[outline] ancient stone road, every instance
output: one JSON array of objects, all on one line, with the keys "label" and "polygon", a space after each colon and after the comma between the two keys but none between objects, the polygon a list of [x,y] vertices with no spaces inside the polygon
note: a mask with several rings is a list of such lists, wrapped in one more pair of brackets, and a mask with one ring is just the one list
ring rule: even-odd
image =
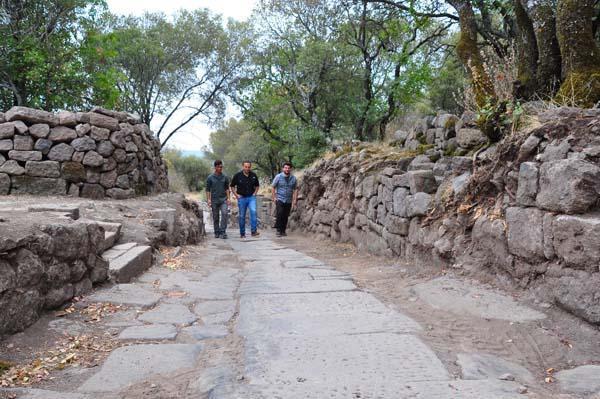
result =
[{"label": "ancient stone road", "polygon": [[350,276],[316,259],[281,245],[267,234],[259,239],[209,240],[207,247],[189,247],[190,268],[175,271],[162,267],[154,267],[131,284],[123,284],[99,291],[88,299],[93,302],[110,302],[126,304],[130,309],[105,321],[105,327],[113,329],[121,340],[131,344],[114,350],[102,365],[71,379],[72,388],[64,385],[50,391],[22,390],[22,398],[108,399],[113,398],[204,398],[227,399],[280,398],[285,399],[308,398],[420,398],[505,399],[527,397],[517,392],[520,384],[495,378],[463,380],[453,378],[436,355],[416,334],[423,328],[409,317],[387,307],[372,295],[357,288]]}]

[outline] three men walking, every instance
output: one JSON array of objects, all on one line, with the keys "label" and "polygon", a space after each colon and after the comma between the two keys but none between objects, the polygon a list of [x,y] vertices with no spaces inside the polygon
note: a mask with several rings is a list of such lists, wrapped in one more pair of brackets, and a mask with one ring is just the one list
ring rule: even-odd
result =
[{"label": "three men walking", "polygon": [[[250,225],[251,235],[254,237],[259,235],[257,227],[257,206],[256,195],[259,189],[259,181],[257,175],[252,170],[252,165],[250,161],[243,161],[242,170],[235,174],[230,182],[228,177],[223,174],[223,162],[217,159],[214,163],[215,172],[208,176],[206,184],[207,200],[212,212],[215,236],[217,238],[227,239],[226,231],[228,219],[228,209],[230,205],[230,187],[237,199],[239,211],[239,218],[240,238],[246,238],[246,212],[250,211]],[[286,230],[290,213],[296,205],[298,192],[297,187],[297,178],[291,174],[293,165],[287,162],[283,164],[282,172],[276,175],[272,183],[272,197],[276,212],[276,221],[275,225],[277,237],[286,236]]]}]

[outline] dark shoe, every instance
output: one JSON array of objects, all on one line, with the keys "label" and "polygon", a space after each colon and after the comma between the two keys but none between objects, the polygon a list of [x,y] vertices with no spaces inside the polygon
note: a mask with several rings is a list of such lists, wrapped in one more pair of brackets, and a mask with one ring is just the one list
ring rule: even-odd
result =
[{"label": "dark shoe", "polygon": [[214,237],[215,235],[215,238],[220,238],[220,233],[215,233]]},{"label": "dark shoe", "polygon": [[242,239],[246,238],[245,234],[241,234],[240,237]]},{"label": "dark shoe", "polygon": [[285,233],[284,231],[280,233],[282,237],[283,235],[284,237],[287,236],[286,231]]},{"label": "dark shoe", "polygon": [[261,234],[257,231],[253,231],[255,232],[251,232],[251,236],[256,237],[260,235]]},{"label": "dark shoe", "polygon": [[279,231],[276,232],[276,237],[282,237],[282,233]]},{"label": "dark shoe", "polygon": [[220,238],[225,239],[229,238],[228,237],[226,233],[223,233]]}]

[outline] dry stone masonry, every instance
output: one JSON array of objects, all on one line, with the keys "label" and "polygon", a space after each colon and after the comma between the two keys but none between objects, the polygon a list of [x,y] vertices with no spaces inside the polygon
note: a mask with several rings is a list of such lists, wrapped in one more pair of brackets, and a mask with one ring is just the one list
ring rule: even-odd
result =
[{"label": "dry stone masonry", "polygon": [[552,302],[592,323],[600,324],[600,206],[600,111],[569,108],[560,108],[536,113],[533,117],[538,127],[513,135],[501,142],[485,148],[486,137],[473,126],[473,115],[467,114],[460,119],[452,114],[423,119],[414,130],[396,132],[398,154],[378,158],[376,148],[362,145],[352,151],[320,161],[304,172],[299,202],[300,211],[293,216],[296,226],[339,241],[350,242],[367,251],[397,256],[413,263],[426,262],[448,267],[458,267],[475,274],[488,273],[511,285],[518,284],[534,291],[541,300]]},{"label": "dry stone masonry", "polygon": [[168,187],[166,168],[160,156],[160,144],[148,127],[136,117],[124,112],[118,112],[96,107],[89,112],[61,112],[57,114],[24,107],[13,107],[4,114],[0,112],[0,195],[15,194],[28,194],[65,195],[98,199],[105,198],[124,199],[140,195],[164,192]]}]

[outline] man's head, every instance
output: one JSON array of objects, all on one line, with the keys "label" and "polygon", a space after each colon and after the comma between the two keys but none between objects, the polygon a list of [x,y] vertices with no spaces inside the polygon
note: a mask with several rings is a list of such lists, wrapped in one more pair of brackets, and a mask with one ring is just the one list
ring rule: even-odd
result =
[{"label": "man's head", "polygon": [[287,176],[290,175],[291,171],[293,167],[293,165],[289,162],[285,162],[283,165],[282,169],[284,174]]},{"label": "man's head", "polygon": [[245,174],[247,174],[251,171],[252,165],[253,164],[249,161],[244,161],[242,164],[242,169]]},{"label": "man's head", "polygon": [[223,162],[220,160],[215,160],[214,163],[214,168],[216,173],[218,174],[222,173],[223,167]]}]

